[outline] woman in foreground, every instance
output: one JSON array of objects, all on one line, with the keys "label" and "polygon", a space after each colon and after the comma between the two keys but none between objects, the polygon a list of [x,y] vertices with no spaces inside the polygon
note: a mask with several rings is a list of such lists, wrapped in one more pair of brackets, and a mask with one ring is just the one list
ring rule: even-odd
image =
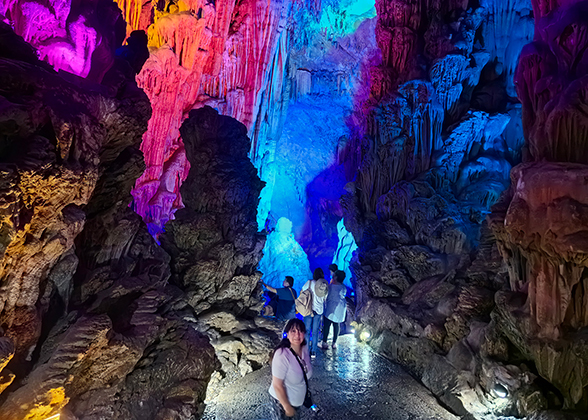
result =
[{"label": "woman in foreground", "polygon": [[278,420],[286,419],[291,420],[296,420],[300,418],[300,408],[303,404],[306,393],[306,385],[302,368],[304,368],[307,378],[312,377],[312,367],[308,348],[305,338],[306,329],[304,323],[297,318],[289,319],[284,328],[284,336],[280,344],[275,349],[271,363],[272,369],[272,382],[269,389],[273,412],[273,419]]}]

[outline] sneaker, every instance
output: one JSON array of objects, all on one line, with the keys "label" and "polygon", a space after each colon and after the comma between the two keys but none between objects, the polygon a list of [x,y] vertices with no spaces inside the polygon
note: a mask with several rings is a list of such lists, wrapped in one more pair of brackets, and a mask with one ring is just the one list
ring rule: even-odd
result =
[{"label": "sneaker", "polygon": [[326,342],[320,342],[318,345],[319,348],[323,349],[327,349],[328,348],[328,344],[327,346]]},{"label": "sneaker", "polygon": [[331,347],[332,349],[336,349],[337,347],[336,343],[333,343]]},{"label": "sneaker", "polygon": [[311,359],[312,359],[316,358],[316,354],[315,352],[311,352],[310,355]]}]

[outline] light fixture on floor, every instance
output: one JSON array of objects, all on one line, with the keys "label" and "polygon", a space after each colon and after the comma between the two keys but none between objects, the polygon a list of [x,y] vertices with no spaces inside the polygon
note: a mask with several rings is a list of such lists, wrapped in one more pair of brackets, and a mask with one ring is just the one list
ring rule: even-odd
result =
[{"label": "light fixture on floor", "polygon": [[355,335],[356,339],[359,341],[367,341],[371,338],[372,334],[371,330],[365,326],[355,321],[354,321],[350,323],[351,330]]},{"label": "light fixture on floor", "polygon": [[508,389],[503,385],[499,383],[496,383],[493,388],[492,390],[494,395],[500,398],[507,398],[508,396]]},{"label": "light fixture on floor", "polygon": [[362,341],[366,341],[370,339],[371,337],[371,333],[369,329],[365,328],[361,331],[360,336],[360,340]]}]

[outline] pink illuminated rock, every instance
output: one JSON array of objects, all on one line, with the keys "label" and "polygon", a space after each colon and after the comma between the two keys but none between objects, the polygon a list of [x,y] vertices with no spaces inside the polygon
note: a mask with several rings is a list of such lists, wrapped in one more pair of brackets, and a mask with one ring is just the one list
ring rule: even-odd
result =
[{"label": "pink illuminated rock", "polygon": [[38,49],[39,56],[55,68],[92,80],[101,81],[113,62],[114,51],[122,41],[119,28],[124,17],[128,37],[133,30],[143,30],[148,33],[151,56],[137,78],[138,85],[149,95],[153,110],[153,116],[143,140],[142,150],[148,167],[133,191],[135,209],[149,225],[152,233],[157,234],[182,204],[179,187],[186,177],[189,166],[185,159],[179,128],[189,110],[210,104],[222,113],[236,118],[252,130],[258,115],[276,96],[267,94],[260,103],[263,90],[281,92],[288,51],[284,30],[290,5],[289,0],[269,2],[250,0],[238,3],[222,0],[213,3],[202,0],[152,2],[144,0],[118,0],[114,3],[96,1],[73,4],[71,0],[53,0],[47,4],[34,1],[9,1],[0,11],[26,40]]},{"label": "pink illuminated rock", "polygon": [[154,20],[149,27],[143,27],[138,10],[140,3],[127,2],[123,4],[123,14],[133,16],[128,29],[148,29],[151,56],[137,77],[138,84],[149,96],[153,109],[153,115],[141,146],[148,169],[139,179],[133,192],[135,209],[149,225],[152,233],[157,234],[182,204],[178,188],[186,178],[189,168],[178,129],[189,110],[209,104],[215,106],[223,114],[235,117],[251,130],[260,106],[260,93],[264,89],[271,61],[278,47],[278,39],[285,23],[288,2],[265,2],[245,1],[236,6],[229,1],[217,1],[214,6],[203,1],[181,2],[177,5],[166,2],[165,8],[154,10]]},{"label": "pink illuminated rock", "polygon": [[114,3],[93,1],[73,4],[71,0],[52,0],[41,2],[24,0],[22,1],[8,1],[0,11],[13,25],[16,32],[37,49],[39,57],[53,66],[55,70],[61,70],[99,82],[113,64],[114,50],[122,40],[116,33],[117,25],[122,18]]}]

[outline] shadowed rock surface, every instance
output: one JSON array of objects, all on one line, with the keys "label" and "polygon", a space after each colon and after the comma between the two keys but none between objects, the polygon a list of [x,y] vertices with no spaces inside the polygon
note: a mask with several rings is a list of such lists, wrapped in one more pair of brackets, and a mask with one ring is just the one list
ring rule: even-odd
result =
[{"label": "shadowed rock surface", "polygon": [[193,110],[181,130],[191,170],[181,188],[185,207],[177,212],[175,219],[166,225],[166,230],[161,236],[162,247],[171,255],[171,281],[186,292],[187,299],[197,316],[198,331],[207,333],[223,367],[214,376],[213,385],[242,376],[257,369],[264,364],[272,347],[279,341],[280,327],[276,322],[258,316],[263,304],[259,282],[262,274],[257,270],[266,236],[258,232],[256,218],[259,195],[263,185],[248,157],[250,142],[244,125],[232,118],[221,115],[210,107]]},{"label": "shadowed rock surface", "polygon": [[100,85],[71,77],[69,82],[39,61],[33,50],[6,25],[0,22],[1,77],[0,98],[4,112],[0,132],[2,136],[2,258],[0,262],[2,285],[0,292],[2,331],[2,388],[4,392],[0,416],[4,420],[43,419],[60,412],[64,419],[140,419],[191,418],[202,410],[206,387],[219,364],[208,338],[197,331],[193,313],[181,290],[168,284],[170,258],[157,244],[138,215],[129,208],[131,186],[145,168],[139,147],[151,113],[147,97],[126,74],[125,62],[118,62],[109,70],[110,84]]}]

